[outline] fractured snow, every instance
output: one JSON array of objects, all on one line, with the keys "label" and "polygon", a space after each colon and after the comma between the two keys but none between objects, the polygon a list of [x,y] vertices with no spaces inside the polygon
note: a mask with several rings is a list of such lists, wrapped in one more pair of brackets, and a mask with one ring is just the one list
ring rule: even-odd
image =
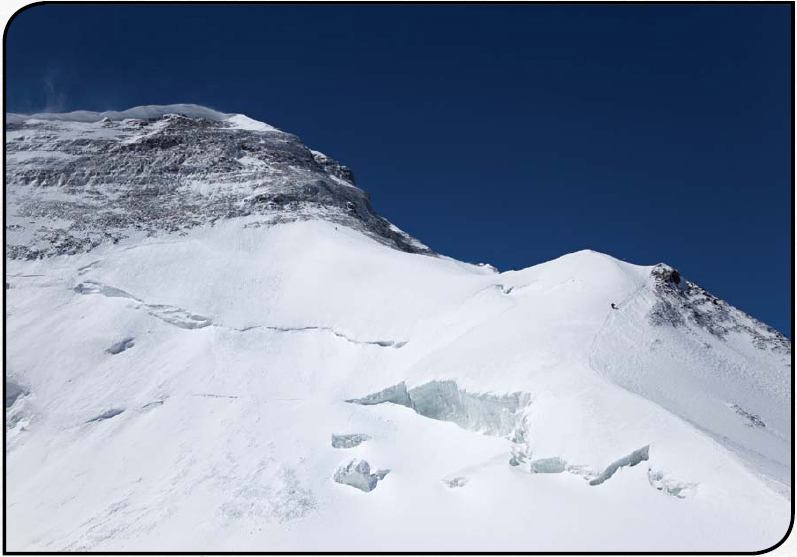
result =
[{"label": "fractured snow", "polygon": [[526,393],[513,393],[506,395],[495,395],[487,393],[472,393],[459,388],[453,380],[434,381],[409,389],[403,382],[379,392],[360,398],[347,401],[355,404],[371,405],[389,402],[410,408],[421,415],[433,419],[453,422],[463,428],[492,435],[508,435],[518,424],[518,412],[530,403],[531,397]]},{"label": "fractured snow", "polygon": [[602,484],[609,479],[621,468],[626,466],[633,467],[640,463],[649,459],[649,446],[646,446],[634,451],[628,455],[613,462],[599,475],[588,483],[593,486]]},{"label": "fractured snow", "polygon": [[123,298],[131,300],[136,308],[142,309],[149,314],[177,327],[187,329],[196,329],[206,327],[212,324],[211,319],[174,306],[159,304],[148,304],[126,292],[122,290],[91,281],[85,281],[75,286],[73,290],[80,294],[99,294],[111,298]]}]

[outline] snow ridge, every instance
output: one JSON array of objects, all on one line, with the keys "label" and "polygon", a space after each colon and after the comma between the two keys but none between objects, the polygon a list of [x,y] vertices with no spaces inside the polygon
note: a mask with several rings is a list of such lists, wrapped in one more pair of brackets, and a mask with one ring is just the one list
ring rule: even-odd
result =
[{"label": "snow ridge", "polygon": [[[215,121],[227,121],[233,118],[243,122],[247,121],[254,122],[244,116],[236,114],[227,114],[199,105],[185,104],[155,105],[147,105],[134,107],[123,111],[108,111],[98,112],[81,110],[65,113],[57,113],[49,112],[29,114],[11,113],[6,113],[6,122],[18,124],[28,120],[92,123],[108,120],[124,120],[128,119],[145,120],[159,119],[167,115],[180,115],[192,118],[205,119]],[[266,126],[270,129],[275,129],[266,124],[258,123]]]}]

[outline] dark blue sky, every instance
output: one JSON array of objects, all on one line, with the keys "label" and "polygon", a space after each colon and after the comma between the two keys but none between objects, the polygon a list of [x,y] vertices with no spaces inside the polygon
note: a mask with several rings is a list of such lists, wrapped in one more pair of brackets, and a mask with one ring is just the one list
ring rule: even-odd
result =
[{"label": "dark blue sky", "polygon": [[37,6],[20,13],[7,30],[7,111],[124,109],[135,105],[191,102],[245,114],[299,135],[309,145],[351,166],[360,186],[370,193],[376,210],[441,253],[472,262],[488,261],[503,270],[527,266],[587,247],[639,264],[669,263],[700,285],[791,336],[791,67],[791,5],[417,5]]}]

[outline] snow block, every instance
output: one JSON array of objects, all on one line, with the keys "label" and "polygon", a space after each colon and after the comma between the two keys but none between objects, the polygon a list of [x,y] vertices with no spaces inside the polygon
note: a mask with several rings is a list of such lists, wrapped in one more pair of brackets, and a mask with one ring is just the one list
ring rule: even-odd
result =
[{"label": "snow block", "polygon": [[530,463],[530,473],[561,473],[565,471],[567,467],[567,462],[561,458],[557,457],[550,458],[546,458],[535,460]]},{"label": "snow block", "polygon": [[348,464],[340,466],[333,477],[335,482],[354,487],[365,492],[369,492],[376,488],[377,483],[385,477],[389,472],[389,470],[377,470],[376,473],[371,473],[371,469],[369,464],[366,460],[353,459]]}]

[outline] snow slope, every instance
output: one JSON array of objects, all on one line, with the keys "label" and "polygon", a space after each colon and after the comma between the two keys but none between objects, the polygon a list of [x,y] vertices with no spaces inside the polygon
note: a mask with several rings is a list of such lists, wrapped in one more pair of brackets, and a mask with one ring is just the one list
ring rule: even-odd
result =
[{"label": "snow slope", "polygon": [[[790,525],[791,344],[788,339],[690,283],[667,266],[635,266],[585,250],[519,271],[503,272],[397,246],[367,227],[319,212],[263,224],[262,213],[237,214],[174,231],[126,236],[91,247],[33,259],[7,258],[6,434],[8,549],[42,551],[756,551],[780,542]],[[7,194],[22,186],[30,200],[59,193],[9,181]],[[274,132],[244,122],[244,134]],[[39,226],[50,214],[25,218]]]}]

